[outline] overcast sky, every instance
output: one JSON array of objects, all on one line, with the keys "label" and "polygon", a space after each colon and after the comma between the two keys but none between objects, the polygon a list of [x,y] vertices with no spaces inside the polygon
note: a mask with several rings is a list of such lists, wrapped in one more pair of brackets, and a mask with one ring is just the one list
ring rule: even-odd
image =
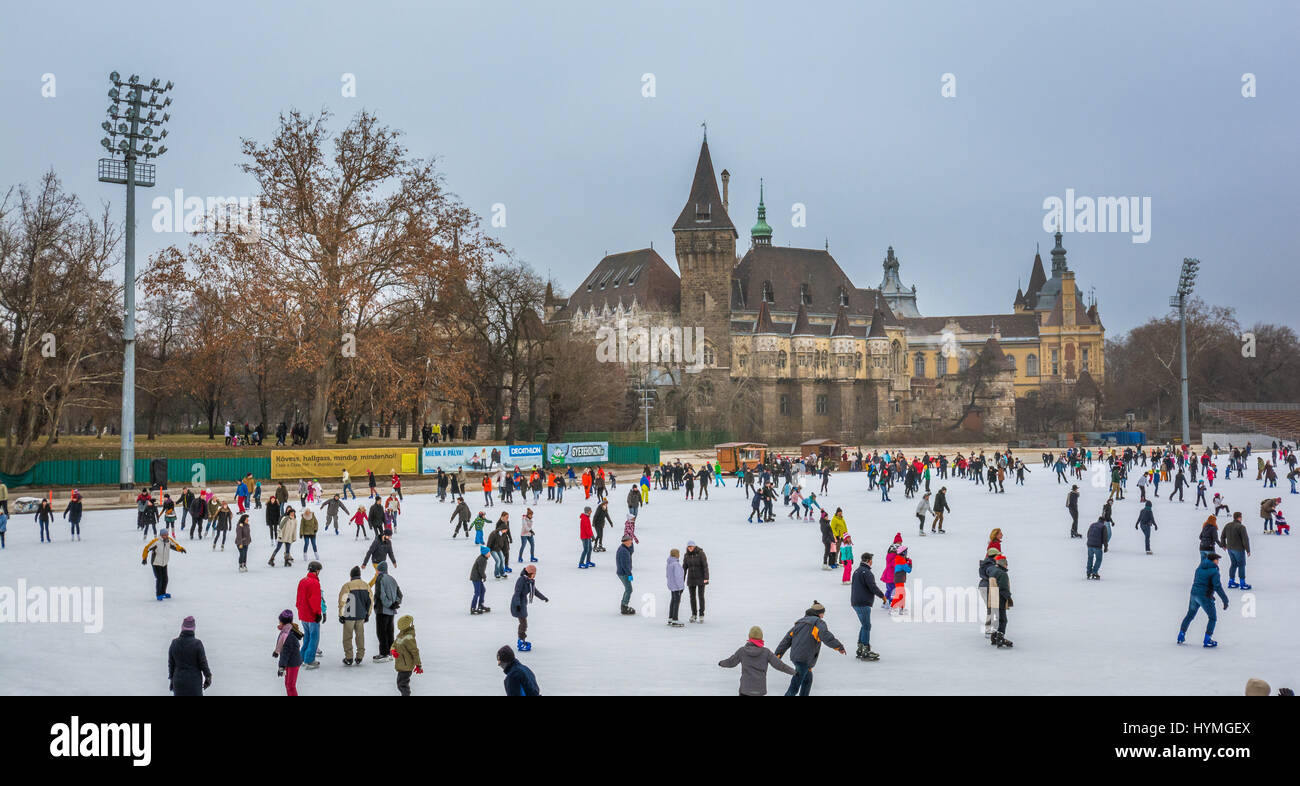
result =
[{"label": "overcast sky", "polygon": [[[651,2],[454,3],[316,2],[100,4],[48,1],[7,5],[0,21],[0,186],[34,181],[51,166],[91,207],[107,200],[121,208],[124,188],[95,182],[110,70],[175,81],[167,155],[159,160],[158,188],[141,191],[139,259],[185,237],[151,232],[149,200],[177,189],[201,197],[251,194],[251,181],[238,171],[240,136],[268,140],[283,109],[334,110],[337,128],[363,106],[403,132],[412,154],[439,158],[450,188],[483,217],[504,204],[506,226],[493,231],[521,257],[571,291],[604,253],[653,245],[673,264],[671,226],[685,202],[705,120],[715,167],[731,171],[731,215],[746,246],[762,176],[775,243],[829,249],[858,286],[877,286],[886,246],[893,245],[924,315],[1008,312],[1018,283],[1026,284],[1036,243],[1048,265],[1043,201],[1050,196],[1150,197],[1150,242],[1134,244],[1131,233],[1068,233],[1063,241],[1082,291],[1093,289],[1112,335],[1166,311],[1183,256],[1201,258],[1200,294],[1236,309],[1243,324],[1273,320],[1294,326],[1300,225],[1300,61],[1296,49],[1300,4],[1292,2],[887,3]],[[356,75],[356,98],[341,96],[344,73]],[[791,226],[793,204],[806,206],[806,227]],[[42,97],[43,75],[54,74],[55,97]],[[1246,73],[1254,74],[1256,97],[1241,95]],[[645,97],[645,74],[653,74],[654,97]],[[956,95],[942,96],[945,73]]]}]

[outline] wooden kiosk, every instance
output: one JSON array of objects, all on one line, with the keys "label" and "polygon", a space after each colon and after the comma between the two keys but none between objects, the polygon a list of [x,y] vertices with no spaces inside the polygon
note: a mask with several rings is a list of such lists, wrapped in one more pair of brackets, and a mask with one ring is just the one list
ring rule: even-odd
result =
[{"label": "wooden kiosk", "polygon": [[733,473],[745,468],[752,468],[765,462],[767,454],[767,444],[752,442],[732,442],[715,445],[717,460],[724,473]]}]

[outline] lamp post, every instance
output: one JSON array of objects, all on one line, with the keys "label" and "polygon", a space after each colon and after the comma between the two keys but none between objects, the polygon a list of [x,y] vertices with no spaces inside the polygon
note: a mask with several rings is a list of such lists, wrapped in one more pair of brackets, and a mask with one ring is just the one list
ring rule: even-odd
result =
[{"label": "lamp post", "polygon": [[1185,258],[1181,270],[1176,294],[1170,298],[1169,304],[1178,309],[1180,322],[1181,393],[1182,445],[1190,444],[1188,370],[1186,332],[1186,302],[1193,289],[1200,261],[1193,258]]},{"label": "lamp post", "polygon": [[107,111],[108,119],[100,124],[108,135],[100,141],[111,157],[98,160],[99,181],[126,185],[126,224],[125,233],[122,409],[119,487],[124,493],[134,488],[135,352],[135,188],[155,186],[155,166],[148,161],[165,153],[167,149],[161,142],[169,133],[161,127],[171,118],[164,110],[172,103],[172,98],[163,96],[174,87],[170,80],[163,86],[156,77],[146,84],[135,74],[125,80],[114,70],[109,76],[111,87],[107,95],[112,101]]}]

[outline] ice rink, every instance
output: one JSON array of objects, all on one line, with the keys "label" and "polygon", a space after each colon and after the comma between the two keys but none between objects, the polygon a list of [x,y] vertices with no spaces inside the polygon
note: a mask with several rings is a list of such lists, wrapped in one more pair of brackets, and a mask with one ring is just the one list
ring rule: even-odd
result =
[{"label": "ice rink", "polygon": [[[1260,677],[1276,688],[1300,684],[1298,538],[1262,534],[1259,501],[1277,495],[1288,512],[1293,498],[1284,483],[1268,491],[1250,477],[1215,482],[1233,510],[1242,510],[1250,534],[1249,593],[1229,588],[1231,608],[1219,616],[1216,650],[1201,649],[1204,615],[1193,622],[1185,648],[1174,643],[1198,559],[1198,531],[1208,511],[1193,509],[1194,489],[1183,503],[1155,500],[1154,556],[1144,555],[1135,482],[1115,508],[1115,537],[1096,581],[1084,580],[1085,541],[1068,538],[1067,490],[1034,455],[1027,484],[996,495],[963,479],[932,480],[932,489],[949,488],[948,535],[917,537],[916,505],[898,484],[885,504],[860,473],[837,473],[821,502],[832,512],[842,506],[857,555],[873,551],[878,579],[890,541],[900,531],[914,561],[910,602],[917,620],[893,621],[876,605],[871,643],[882,659],[871,664],[852,657],[859,627],[839,571],[823,571],[817,523],[789,520],[778,502],[776,523],[746,524],[750,506],[731,478],[706,501],[684,501],[682,491],[653,491],[637,522],[633,604],[642,614],[621,616],[614,556],[626,511],[624,481],[609,496],[617,531],[605,533],[608,552],[594,555],[597,569],[578,570],[578,516],[585,504],[580,490],[571,490],[561,505],[543,499],[535,507],[539,589],[552,601],[531,606],[529,635],[535,649],[519,658],[534,670],[543,694],[736,694],[740,671],[715,665],[744,642],[750,625],[760,625],[771,648],[815,598],[827,606],[828,628],[849,648],[847,657],[823,648],[812,694],[1241,694],[1248,677]],[[171,556],[170,601],[155,600],[151,569],[140,564],[142,541],[133,510],[88,511],[81,542],[69,542],[67,522],[55,520],[53,544],[41,544],[31,514],[9,520],[7,549],[0,551],[0,587],[103,587],[102,631],[87,633],[81,623],[0,622],[0,694],[167,694],[166,654],[185,616],[194,615],[214,676],[211,695],[282,695],[273,652],[278,612],[294,606],[296,584],[307,570],[298,542],[292,567],[267,567],[270,549],[262,511],[254,511],[248,574],[239,574],[232,533],[224,552],[181,534],[187,553]],[[414,695],[503,693],[494,651],[516,639],[508,598],[521,566],[516,542],[509,581],[487,580],[488,615],[470,616],[468,571],[479,550],[469,540],[451,540],[453,504],[426,494],[408,496],[393,543],[399,565],[391,571],[406,596],[399,614],[413,614],[425,673],[412,679]],[[340,534],[320,533],[321,584],[331,612],[322,629],[322,668],[299,674],[300,694],[396,695],[393,664],[369,662],[377,647],[373,624],[367,627],[366,665],[344,668],[335,598],[367,549],[344,518]],[[991,648],[977,622],[924,618],[935,592],[955,596],[978,581],[977,568],[992,527],[1003,528],[1015,603],[1007,632],[1015,649]],[[707,623],[668,628],[665,562],[670,548],[683,549],[693,539],[708,555]],[[1081,485],[1081,532],[1096,518],[1107,494],[1085,475]],[[487,514],[510,510],[515,538],[525,504],[496,505]],[[769,672],[769,693],[783,693],[789,678]],[[484,509],[481,491],[466,496],[473,511]],[[1228,558],[1220,564],[1226,589]]]}]

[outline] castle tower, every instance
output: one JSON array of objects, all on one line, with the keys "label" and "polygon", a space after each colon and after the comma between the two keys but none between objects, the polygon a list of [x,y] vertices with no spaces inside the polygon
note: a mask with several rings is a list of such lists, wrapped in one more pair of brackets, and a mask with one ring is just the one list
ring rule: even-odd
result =
[{"label": "castle tower", "polygon": [[921,316],[916,305],[916,291],[915,286],[909,289],[904,287],[899,276],[900,260],[896,258],[892,246],[887,249],[887,255],[883,262],[884,276],[879,287],[881,293],[897,316],[908,318],[917,318]]},{"label": "castle tower", "polygon": [[[719,191],[705,135],[688,199],[673,226],[675,252],[680,274],[681,300],[681,325],[704,331],[707,367],[703,373],[724,382],[731,364],[731,339],[730,335],[732,271],[736,261],[736,242],[738,234],[728,215]],[[713,362],[707,362],[710,353]]]}]

